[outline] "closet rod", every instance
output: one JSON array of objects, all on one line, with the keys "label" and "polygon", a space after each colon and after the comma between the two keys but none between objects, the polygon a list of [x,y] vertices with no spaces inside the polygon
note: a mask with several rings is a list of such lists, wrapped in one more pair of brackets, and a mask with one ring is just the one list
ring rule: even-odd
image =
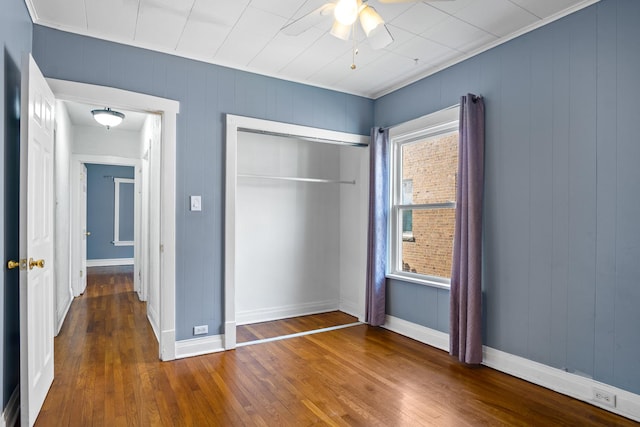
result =
[{"label": "closet rod", "polygon": [[313,137],[284,133],[270,131],[239,127],[237,131],[266,135],[284,137],[294,138],[307,141],[325,143],[331,144],[352,146],[359,147],[368,147],[367,143],[350,142],[325,138]]},{"label": "closet rod", "polygon": [[275,180],[296,181],[303,182],[326,183],[348,184],[355,185],[357,181],[353,180],[349,181],[343,180],[321,179],[315,178],[292,177],[278,176],[261,175],[249,174],[238,174],[237,177],[251,178],[270,179]]}]

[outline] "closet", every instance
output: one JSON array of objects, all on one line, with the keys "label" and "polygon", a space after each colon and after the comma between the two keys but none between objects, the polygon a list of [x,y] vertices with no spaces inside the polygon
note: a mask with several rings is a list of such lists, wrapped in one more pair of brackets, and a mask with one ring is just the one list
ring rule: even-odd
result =
[{"label": "closet", "polygon": [[[227,191],[233,191],[233,230],[227,229],[227,239],[233,238],[235,246],[233,253],[234,309],[236,326],[315,313],[339,310],[364,320],[368,186],[368,137],[332,132],[328,140],[322,130],[276,123],[233,116],[238,120],[250,120],[252,128],[237,126],[235,140],[227,144],[227,161]],[[235,155],[235,164],[229,168],[229,154]],[[235,169],[231,177],[228,169]]]}]

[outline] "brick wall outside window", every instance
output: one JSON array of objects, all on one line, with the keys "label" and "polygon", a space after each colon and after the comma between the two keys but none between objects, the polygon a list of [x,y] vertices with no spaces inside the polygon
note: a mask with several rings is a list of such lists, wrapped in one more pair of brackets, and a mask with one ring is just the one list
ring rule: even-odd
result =
[{"label": "brick wall outside window", "polygon": [[[458,133],[457,132],[403,145],[402,150],[402,180],[412,180],[413,190],[412,198],[413,204],[447,203],[455,201],[458,154]],[[455,216],[455,209],[449,209],[413,210],[412,217],[412,239],[405,234],[402,245],[402,270],[433,276],[450,278]]]}]

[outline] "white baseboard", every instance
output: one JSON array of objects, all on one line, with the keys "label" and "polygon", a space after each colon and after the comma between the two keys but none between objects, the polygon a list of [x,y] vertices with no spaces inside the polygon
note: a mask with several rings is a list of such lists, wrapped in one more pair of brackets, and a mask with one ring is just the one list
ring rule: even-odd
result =
[{"label": "white baseboard", "polygon": [[223,335],[216,335],[214,336],[208,336],[180,341],[175,342],[175,358],[178,359],[217,352],[224,351],[223,342]]},{"label": "white baseboard", "polygon": [[248,311],[236,312],[236,324],[241,325],[276,320],[325,312],[339,310],[339,305],[338,301],[333,300],[329,301],[323,301],[276,307],[272,307],[261,309]]},{"label": "white baseboard", "polygon": [[96,259],[86,260],[86,266],[89,267],[117,266],[134,265],[134,258],[118,258],[114,259]]},{"label": "white baseboard", "polygon": [[59,333],[70,308],[73,300],[71,293],[69,293],[69,297],[67,302],[61,313],[57,313],[57,318],[56,331],[55,335],[56,337]]},{"label": "white baseboard", "polygon": [[339,304],[339,310],[345,313],[355,317],[361,322],[364,322],[364,314],[358,304],[348,301],[341,300]]},{"label": "white baseboard", "polygon": [[237,333],[236,327],[236,323],[228,320],[225,324],[224,334],[223,339],[223,343],[225,350],[230,350],[236,348],[236,331]]},{"label": "white baseboard", "polygon": [[0,419],[0,427],[12,427],[16,425],[20,411],[20,399],[19,386],[14,389],[14,390]]},{"label": "white baseboard", "polygon": [[[606,384],[517,356],[484,346],[483,351],[483,365],[582,401],[636,421],[640,421],[640,395]],[[448,352],[449,346],[449,338],[448,334],[391,316],[386,316],[384,328]],[[612,407],[601,404],[593,400],[594,387],[616,396],[615,400],[616,406]]]},{"label": "white baseboard", "polygon": [[160,360],[165,361],[176,360],[176,350],[175,329],[168,330],[161,330],[160,353]]},{"label": "white baseboard", "polygon": [[446,333],[425,327],[399,318],[387,315],[383,327],[399,334],[406,336],[444,351],[449,351],[449,335]]}]

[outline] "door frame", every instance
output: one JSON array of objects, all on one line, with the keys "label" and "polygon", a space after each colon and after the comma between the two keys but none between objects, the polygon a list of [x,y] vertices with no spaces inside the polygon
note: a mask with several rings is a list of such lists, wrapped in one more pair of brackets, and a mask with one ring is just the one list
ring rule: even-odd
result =
[{"label": "door frame", "polygon": [[[226,126],[225,161],[224,254],[224,332],[223,346],[225,350],[235,349],[237,344],[236,327],[236,213],[238,138],[239,132],[252,132],[261,134],[276,135],[326,143],[345,145],[368,146],[369,142],[369,136],[316,128],[236,115],[227,114],[225,119]],[[365,288],[362,288],[360,312],[364,313],[364,294]]]},{"label": "door frame", "polygon": [[[83,166],[87,164],[96,164],[133,167],[135,169],[134,176],[134,192],[135,196],[134,205],[134,247],[140,244],[142,238],[141,233],[141,221],[139,216],[141,208],[141,204],[138,196],[142,184],[141,179],[140,168],[142,163],[141,159],[112,156],[81,154],[72,154],[70,163],[71,165],[71,183],[71,227],[72,251],[71,255],[72,265],[72,274],[78,271],[77,267],[82,255],[80,251],[82,235],[80,230],[77,226],[80,222],[80,194],[82,191],[82,183],[77,179]],[[134,249],[134,272],[138,271],[143,261],[139,255],[139,251]],[[73,296],[77,298],[84,290],[80,291],[76,285],[78,276],[74,276],[72,283]],[[136,292],[140,292],[141,283],[137,274],[134,274],[134,287]],[[143,290],[142,294],[146,295]]]},{"label": "door frame", "polygon": [[175,347],[175,271],[176,187],[176,123],[180,105],[178,101],[109,87],[56,79],[46,79],[57,99],[89,104],[108,105],[117,108],[153,113],[161,115],[161,184],[160,257],[160,287],[159,356],[161,360],[174,360],[176,352]]}]

